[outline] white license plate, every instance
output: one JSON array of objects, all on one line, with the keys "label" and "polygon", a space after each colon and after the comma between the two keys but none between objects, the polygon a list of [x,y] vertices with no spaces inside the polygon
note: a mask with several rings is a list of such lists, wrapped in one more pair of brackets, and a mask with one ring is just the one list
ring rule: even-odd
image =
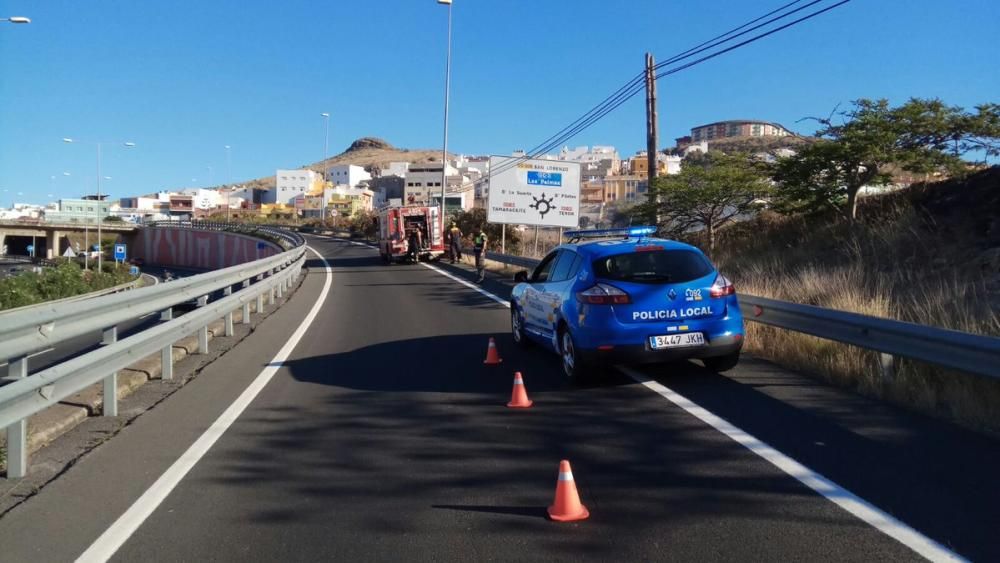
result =
[{"label": "white license plate", "polygon": [[654,336],[650,337],[650,344],[652,349],[658,349],[684,347],[703,346],[705,343],[704,334],[696,331],[691,333],[681,333],[668,335]]}]

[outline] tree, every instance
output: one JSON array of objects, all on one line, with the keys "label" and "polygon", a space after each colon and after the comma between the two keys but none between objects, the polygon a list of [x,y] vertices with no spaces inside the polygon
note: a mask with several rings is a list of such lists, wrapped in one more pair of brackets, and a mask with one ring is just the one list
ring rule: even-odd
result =
[{"label": "tree", "polygon": [[351,216],[349,222],[349,227],[352,232],[360,234],[368,238],[375,238],[377,227],[377,217],[376,212],[364,210],[359,210]]},{"label": "tree", "polygon": [[635,204],[615,202],[606,206],[605,215],[606,221],[613,228],[618,228],[631,226],[634,221],[642,219],[641,208]]},{"label": "tree", "polygon": [[[830,208],[840,211],[853,221],[857,214],[858,194],[864,186],[890,184],[894,168],[928,175],[932,173],[959,174],[968,167],[962,157],[979,151],[986,158],[1000,154],[1000,106],[993,104],[978,105],[974,114],[955,106],[948,106],[936,99],[928,100],[915,98],[898,107],[891,108],[887,100],[856,100],[851,109],[825,118],[812,118],[824,127],[816,133],[816,140],[799,148],[795,155],[778,159],[772,169],[772,176],[779,189],[779,209],[788,212],[812,212]],[[842,117],[840,124],[833,123],[834,115]]]},{"label": "tree", "polygon": [[[503,234],[503,225],[488,223],[486,208],[477,208],[455,212],[451,214],[451,221],[454,221],[465,236],[470,237],[478,227],[482,226],[487,238],[489,249],[499,250],[501,246],[501,238]],[[507,228],[506,233],[506,251],[515,252],[520,246],[521,241],[519,232],[513,228]],[[446,222],[446,228],[450,227],[450,222]]]},{"label": "tree", "polygon": [[648,219],[658,222],[659,229],[675,236],[694,230],[704,229],[708,237],[709,251],[714,252],[717,229],[758,208],[757,200],[767,195],[770,189],[761,165],[747,154],[739,153],[728,155],[714,150],[706,154],[683,160],[680,174],[658,177],[653,181],[648,200],[641,208],[642,214]]}]

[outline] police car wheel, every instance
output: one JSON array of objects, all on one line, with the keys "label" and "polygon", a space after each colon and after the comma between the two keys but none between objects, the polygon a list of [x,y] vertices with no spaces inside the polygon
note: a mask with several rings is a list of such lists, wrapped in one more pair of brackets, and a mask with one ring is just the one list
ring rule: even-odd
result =
[{"label": "police car wheel", "polygon": [[575,382],[582,382],[590,373],[591,367],[583,361],[577,350],[571,334],[568,329],[562,328],[559,332],[558,336],[559,340],[559,351],[562,362],[564,374],[571,380]]},{"label": "police car wheel", "polygon": [[525,338],[523,330],[523,320],[518,312],[513,306],[511,309],[511,329],[514,342],[520,346],[527,346],[530,342]]}]

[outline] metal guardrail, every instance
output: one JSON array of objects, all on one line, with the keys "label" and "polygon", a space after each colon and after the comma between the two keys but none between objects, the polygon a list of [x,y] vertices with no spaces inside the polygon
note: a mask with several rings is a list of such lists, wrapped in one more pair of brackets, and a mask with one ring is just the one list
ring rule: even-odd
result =
[{"label": "metal guardrail", "polygon": [[5,255],[0,255],[0,260],[8,262],[31,264],[48,267],[55,267],[59,265],[57,261],[44,258],[18,255],[3,254]]},{"label": "metal guardrail", "polygon": [[[887,376],[892,372],[894,357],[904,357],[974,374],[1000,378],[1000,338],[986,336],[933,327],[760,297],[740,293],[739,299],[744,308],[744,319],[881,352],[883,372]],[[534,269],[541,260],[488,252],[485,258],[497,262]]]},{"label": "metal guardrail", "polygon": [[[272,306],[299,276],[305,263],[304,241],[290,250],[252,262],[165,283],[68,303],[43,303],[28,309],[0,313],[0,359],[8,360],[8,384],[0,388],[0,427],[7,430],[7,478],[22,478],[27,472],[27,417],[72,395],[99,381],[103,381],[103,415],[117,416],[117,371],[160,350],[163,379],[171,379],[173,371],[172,346],[177,340],[198,334],[198,353],[208,353],[208,324],[224,318],[226,336],[234,335],[233,316],[242,307],[244,324],[250,320],[250,303],[256,299],[257,312],[264,311],[265,295]],[[98,332],[102,335],[102,347],[28,376],[28,364],[31,354],[79,336]],[[117,325],[158,312],[163,323],[121,340],[117,340]],[[199,308],[178,318],[173,318],[173,306],[196,301]],[[221,291],[224,297],[209,304],[209,296]],[[283,240],[294,241],[296,237],[286,236]]]}]

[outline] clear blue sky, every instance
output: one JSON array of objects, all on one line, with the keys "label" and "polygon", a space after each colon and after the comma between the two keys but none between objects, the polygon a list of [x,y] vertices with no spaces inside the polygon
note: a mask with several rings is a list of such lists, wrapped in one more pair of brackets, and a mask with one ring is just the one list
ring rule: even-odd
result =
[{"label": "clear blue sky", "polygon": [[[377,0],[349,1],[177,0],[170,2],[91,0],[9,0],[0,4],[0,16],[31,16],[31,25],[0,24],[0,204],[78,196],[95,188],[95,147],[61,143],[62,137],[138,143],[134,150],[108,146],[104,155],[105,189],[115,197],[194,185],[214,184],[228,180],[224,145],[231,145],[233,182],[273,174],[275,167],[296,167],[323,157],[322,111],[331,112],[330,154],[338,153],[359,136],[377,136],[403,148],[433,148],[441,146],[446,9],[432,0]],[[771,120],[810,134],[812,123],[795,123],[806,115],[826,115],[837,104],[861,97],[887,97],[896,104],[911,96],[934,97],[965,107],[996,99],[1000,91],[1000,3],[995,0],[855,0],[829,13],[659,82],[661,146],[669,146],[694,125],[735,117]],[[454,0],[454,54],[449,148],[456,152],[507,154],[513,149],[532,147],[576,118],[641,70],[646,50],[662,60],[783,4],[785,0],[692,2],[675,0],[503,0]],[[568,144],[613,144],[626,156],[644,147],[644,109],[640,95]]]}]

